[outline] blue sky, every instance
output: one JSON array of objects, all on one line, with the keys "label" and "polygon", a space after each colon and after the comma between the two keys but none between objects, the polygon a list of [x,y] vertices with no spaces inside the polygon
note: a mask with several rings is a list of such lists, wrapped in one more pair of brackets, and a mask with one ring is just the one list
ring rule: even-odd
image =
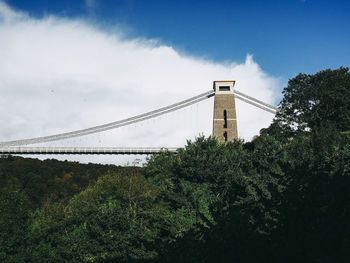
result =
[{"label": "blue sky", "polygon": [[205,58],[217,62],[243,62],[247,54],[251,54],[264,71],[271,75],[285,79],[291,78],[300,72],[307,73],[314,73],[326,68],[337,68],[341,66],[350,66],[350,1],[330,0],[286,0],[274,1],[270,0],[230,1],[222,0],[210,1],[178,0],[174,1],[158,0],[70,0],[51,1],[43,0],[8,0],[4,2],[16,9],[23,10],[36,17],[41,17],[51,14],[71,18],[82,17],[98,24],[99,27],[109,29],[115,25],[122,26],[127,37],[136,38],[157,39],[181,52],[197,57]]}]

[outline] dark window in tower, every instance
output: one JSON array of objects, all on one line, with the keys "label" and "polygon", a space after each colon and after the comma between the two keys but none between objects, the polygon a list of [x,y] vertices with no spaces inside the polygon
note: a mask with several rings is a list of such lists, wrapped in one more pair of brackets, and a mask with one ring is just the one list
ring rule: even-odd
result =
[{"label": "dark window in tower", "polygon": [[227,112],[225,109],[223,113],[224,117],[224,128],[227,128]]},{"label": "dark window in tower", "polygon": [[227,143],[227,132],[225,131],[223,135],[225,143],[226,141]]},{"label": "dark window in tower", "polygon": [[230,91],[230,86],[219,86],[219,91]]}]

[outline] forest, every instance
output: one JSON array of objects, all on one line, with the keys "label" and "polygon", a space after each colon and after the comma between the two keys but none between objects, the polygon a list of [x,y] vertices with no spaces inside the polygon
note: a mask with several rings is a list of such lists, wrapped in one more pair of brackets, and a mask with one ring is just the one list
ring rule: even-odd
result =
[{"label": "forest", "polygon": [[334,70],[329,69],[313,74],[300,74],[289,80],[273,122],[251,141],[238,140],[232,143],[218,143],[215,138],[199,136],[196,140],[187,142],[186,146],[177,153],[164,152],[150,156],[142,167],[125,167],[51,160],[41,160],[4,155],[0,160],[0,262],[202,262],[318,262],[349,262],[350,258],[350,75],[349,68],[341,67]]}]

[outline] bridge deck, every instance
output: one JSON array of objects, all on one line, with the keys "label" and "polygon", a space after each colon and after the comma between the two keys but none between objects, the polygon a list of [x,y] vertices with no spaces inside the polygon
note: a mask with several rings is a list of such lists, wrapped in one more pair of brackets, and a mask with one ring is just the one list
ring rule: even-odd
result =
[{"label": "bridge deck", "polygon": [[56,154],[54,155],[63,154],[77,154],[81,155],[88,154],[86,155],[97,154],[105,154],[103,155],[112,154],[146,154],[144,155],[151,154],[155,154],[166,151],[173,152],[177,152],[178,148],[172,147],[163,148],[161,147],[0,147],[0,154],[46,154]]}]

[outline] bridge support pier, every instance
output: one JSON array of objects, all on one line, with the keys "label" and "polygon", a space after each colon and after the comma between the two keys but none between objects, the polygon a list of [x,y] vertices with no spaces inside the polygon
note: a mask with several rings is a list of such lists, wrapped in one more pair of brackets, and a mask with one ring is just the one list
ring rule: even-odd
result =
[{"label": "bridge support pier", "polygon": [[213,128],[213,136],[217,138],[219,142],[223,143],[228,142],[232,142],[238,139],[237,124],[235,103],[235,99],[234,90],[235,81],[214,81],[213,88],[215,93],[214,100]]}]

